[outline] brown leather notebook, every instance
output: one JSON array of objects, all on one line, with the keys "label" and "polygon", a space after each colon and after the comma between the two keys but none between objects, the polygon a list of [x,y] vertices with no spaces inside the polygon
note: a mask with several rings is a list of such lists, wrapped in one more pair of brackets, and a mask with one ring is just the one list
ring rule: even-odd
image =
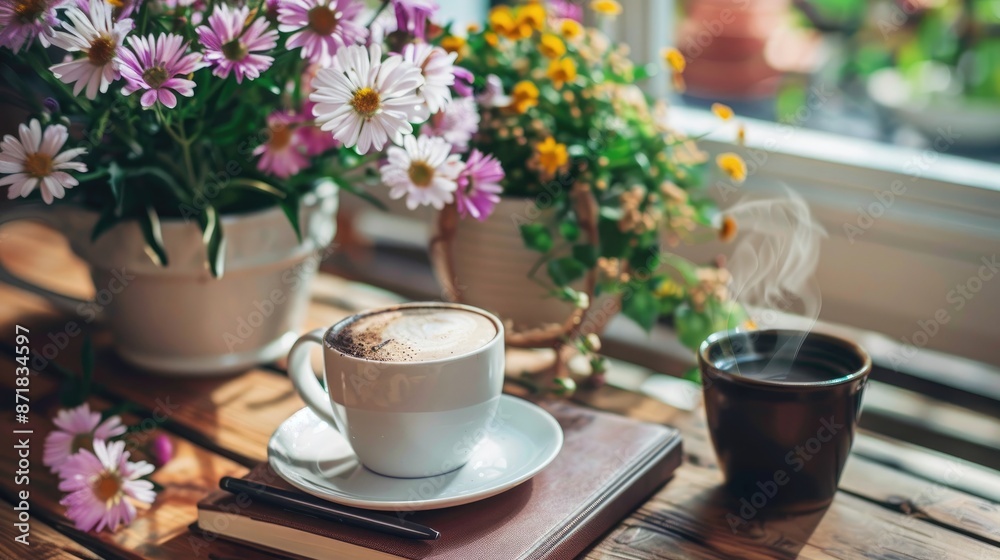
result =
[{"label": "brown leather notebook", "polygon": [[[680,436],[676,430],[564,403],[542,405],[558,420],[564,432],[564,445],[557,458],[534,478],[507,492],[475,503],[449,508],[409,513],[406,519],[437,529],[442,535],[435,541],[410,540],[359,529],[257,503],[220,491],[199,503],[199,531],[278,552],[307,558],[439,560],[532,560],[573,558],[638,506],[669,478],[682,461]],[[248,474],[247,479],[286,489],[292,489],[264,463]]]}]

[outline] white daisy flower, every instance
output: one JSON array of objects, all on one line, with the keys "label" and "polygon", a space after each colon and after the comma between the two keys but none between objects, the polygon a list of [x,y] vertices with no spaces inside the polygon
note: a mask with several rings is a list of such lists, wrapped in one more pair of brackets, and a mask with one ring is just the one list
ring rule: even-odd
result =
[{"label": "white daisy flower", "polygon": [[412,135],[412,123],[424,122],[430,115],[426,105],[416,92],[425,83],[419,69],[398,55],[390,55],[383,62],[381,46],[373,45],[368,48],[356,44],[338,50],[330,67],[319,70],[313,82],[314,91],[309,98],[316,103],[312,111],[323,131],[333,131],[333,137],[347,147],[354,147],[359,154],[367,154],[373,149],[380,152],[389,141],[399,143],[404,135]]},{"label": "white daisy flower", "polygon": [[114,22],[113,17],[114,6],[106,2],[90,2],[89,17],[77,7],[70,7],[64,12],[70,22],[64,22],[61,28],[66,31],[57,31],[49,42],[69,52],[83,52],[86,57],[55,65],[50,68],[54,75],[66,84],[75,84],[73,92],[77,96],[86,86],[86,98],[95,99],[98,91],[106,93],[110,83],[120,79],[120,74],[114,62],[123,39],[133,27],[132,19],[124,19]]},{"label": "white daisy flower", "polygon": [[431,113],[437,113],[452,100],[451,87],[455,83],[454,64],[458,53],[449,53],[442,48],[424,43],[415,44],[411,43],[405,46],[402,54],[405,60],[409,61],[420,69],[425,81],[424,85],[417,89],[417,93],[422,97]]},{"label": "white daisy flower", "polygon": [[411,135],[404,138],[402,148],[395,146],[389,147],[387,163],[381,168],[381,181],[390,188],[389,198],[396,199],[406,197],[406,204],[410,211],[422,205],[430,205],[439,210],[453,202],[459,176],[464,168],[459,155],[451,153],[453,147],[441,138],[424,136],[417,138]]},{"label": "white daisy flower", "polygon": [[85,148],[75,148],[59,153],[68,138],[68,131],[64,125],[49,125],[43,133],[38,119],[32,119],[28,125],[22,123],[19,128],[20,140],[11,135],[5,135],[0,145],[0,174],[8,174],[0,179],[0,186],[9,185],[8,198],[27,197],[39,183],[42,197],[47,204],[51,204],[54,198],[63,198],[65,190],[77,185],[78,181],[65,170],[87,172],[86,164],[70,161],[78,156],[87,153]]}]

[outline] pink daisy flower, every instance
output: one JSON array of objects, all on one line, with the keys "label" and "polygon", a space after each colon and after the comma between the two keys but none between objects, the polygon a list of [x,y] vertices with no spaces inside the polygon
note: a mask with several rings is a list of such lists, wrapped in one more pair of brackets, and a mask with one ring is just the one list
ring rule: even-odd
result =
[{"label": "pink daisy flower", "polygon": [[397,29],[404,31],[423,40],[426,40],[426,33],[427,21],[439,8],[438,4],[433,0],[392,0],[397,20]]},{"label": "pink daisy flower", "polygon": [[49,46],[48,38],[53,35],[53,28],[57,26],[56,9],[64,0],[0,0],[0,47],[6,47],[17,53],[23,46],[28,45],[37,37],[45,48]]},{"label": "pink daisy flower", "polygon": [[278,24],[278,12],[280,0],[266,0],[265,5],[265,11],[264,15],[268,21],[274,24]]},{"label": "pink daisy flower", "polygon": [[453,86],[456,92],[463,97],[468,97],[473,95],[473,90],[472,85],[474,81],[474,74],[467,69],[460,66],[453,66],[453,72],[455,79]]},{"label": "pink daisy flower", "polygon": [[286,112],[275,112],[268,117],[269,135],[268,141],[255,149],[252,154],[262,156],[256,165],[258,169],[283,179],[290,177],[309,165],[309,159],[305,156],[306,140],[303,136],[300,117]]},{"label": "pink daisy flower", "polygon": [[472,137],[478,130],[480,121],[477,104],[472,98],[457,98],[450,103],[440,112],[435,114],[421,129],[421,133],[442,138],[452,145],[454,153],[461,153],[465,152]]},{"label": "pink daisy flower", "polygon": [[83,449],[90,449],[94,440],[105,440],[125,434],[126,428],[122,425],[119,415],[111,416],[101,423],[101,413],[90,411],[89,404],[85,403],[75,408],[60,410],[53,422],[57,429],[49,433],[44,442],[43,464],[58,473],[66,466],[66,460]]},{"label": "pink daisy flower", "polygon": [[86,57],[55,65],[49,68],[57,78],[67,84],[74,84],[73,95],[79,95],[86,87],[86,98],[95,99],[98,92],[106,93],[110,84],[121,77],[114,63],[124,38],[133,27],[133,22],[129,19],[113,21],[111,5],[101,1],[94,1],[89,8],[89,16],[76,7],[71,7],[64,12],[69,21],[63,23],[63,30],[57,31],[49,42],[69,52],[83,52]]},{"label": "pink daisy flower", "polygon": [[574,21],[582,23],[584,11],[581,4],[570,0],[549,0],[548,6],[553,17],[557,19],[570,19]]},{"label": "pink daisy flower", "polygon": [[158,102],[169,108],[175,107],[177,102],[174,92],[186,97],[191,97],[196,83],[190,80],[176,77],[189,74],[202,67],[201,55],[197,53],[186,53],[188,45],[180,35],[162,33],[156,38],[152,34],[146,37],[129,37],[128,42],[131,49],[120,49],[119,56],[121,74],[127,82],[122,91],[125,96],[140,90],[145,90],[140,100],[142,107],[147,108]]},{"label": "pink daisy flower", "polygon": [[286,47],[290,49],[302,47],[302,58],[327,67],[332,60],[334,54],[343,47],[363,43],[367,34],[365,23],[358,18],[364,10],[364,3],[359,0],[287,0],[278,4],[279,31],[284,32],[296,32],[287,39]]},{"label": "pink daisy flower", "polygon": [[456,193],[456,205],[461,216],[471,216],[481,221],[486,219],[493,211],[495,206],[500,200],[499,194],[504,190],[499,183],[505,176],[501,163],[491,155],[486,155],[475,148],[469,156],[464,169],[458,179],[458,189]]},{"label": "pink daisy flower", "polygon": [[59,502],[67,508],[66,516],[74,521],[76,528],[82,531],[100,531],[106,527],[113,532],[121,525],[129,525],[137,515],[135,503],[151,503],[156,499],[152,482],[139,479],[153,472],[154,466],[144,461],[129,462],[130,453],[125,450],[125,441],[107,443],[97,438],[93,443],[94,451],[84,449],[69,459],[60,473],[62,480],[59,485],[59,490],[70,493]]},{"label": "pink daisy flower", "polygon": [[423,99],[431,113],[437,113],[452,100],[450,87],[455,83],[454,63],[457,57],[457,53],[449,53],[442,48],[424,43],[415,44],[411,43],[405,46],[402,53],[404,59],[419,68],[424,78],[424,84],[417,89],[417,94]]},{"label": "pink daisy flower", "polygon": [[142,0],[101,0],[101,2],[91,2],[91,0],[76,0],[76,4],[79,9],[84,12],[89,12],[89,6],[93,3],[104,3],[111,7],[113,18],[116,20],[127,18],[135,11]]},{"label": "pink daisy flower", "polygon": [[326,152],[332,149],[340,147],[341,143],[333,137],[330,133],[322,131],[319,127],[307,124],[304,124],[299,127],[299,132],[305,151],[306,155],[312,157]]},{"label": "pink daisy flower", "polygon": [[0,186],[9,185],[8,198],[27,197],[38,185],[44,202],[50,205],[55,198],[63,198],[65,190],[77,185],[78,181],[66,171],[72,170],[82,173],[88,171],[85,163],[70,161],[86,152],[85,148],[75,148],[59,153],[68,138],[67,128],[62,125],[49,125],[43,132],[38,119],[32,119],[29,124],[19,126],[19,139],[11,135],[5,135],[0,145],[0,174],[9,174],[0,179]]},{"label": "pink daisy flower", "polygon": [[205,47],[204,60],[213,67],[213,75],[223,78],[228,77],[231,72],[235,72],[237,83],[242,83],[244,75],[251,80],[255,79],[273,63],[274,58],[260,53],[272,49],[277,45],[278,31],[268,28],[268,21],[263,17],[255,19],[248,27],[246,23],[249,15],[249,7],[236,8],[223,4],[218,4],[208,19],[208,25],[196,28],[200,41]]}]

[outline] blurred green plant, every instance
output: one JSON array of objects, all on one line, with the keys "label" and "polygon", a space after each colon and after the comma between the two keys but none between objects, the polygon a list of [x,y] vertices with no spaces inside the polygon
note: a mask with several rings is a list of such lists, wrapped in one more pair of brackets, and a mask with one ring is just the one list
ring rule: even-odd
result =
[{"label": "blurred green plant", "polygon": [[[815,28],[843,34],[846,39],[847,54],[841,77],[843,82],[857,77],[864,78],[883,68],[896,68],[918,95],[930,92],[1000,103],[1000,0],[902,0],[867,2],[852,0],[799,0],[796,4]],[[941,76],[948,76],[952,83],[949,88],[940,83]],[[849,22],[856,19],[862,23],[855,29]],[[947,73],[928,71],[933,68],[947,69]]]}]

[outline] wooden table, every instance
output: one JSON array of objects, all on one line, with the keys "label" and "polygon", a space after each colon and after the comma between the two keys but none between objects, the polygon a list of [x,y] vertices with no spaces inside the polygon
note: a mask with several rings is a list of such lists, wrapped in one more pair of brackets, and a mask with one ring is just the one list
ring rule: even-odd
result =
[{"label": "wooden table", "polygon": [[[671,481],[585,553],[586,558],[648,559],[657,558],[962,558],[982,560],[1000,558],[1000,507],[996,493],[1000,477],[995,471],[869,433],[860,434],[834,503],[826,511],[804,516],[773,519],[753,519],[734,532],[726,521],[727,505],[719,486],[722,479],[707,437],[702,411],[686,412],[631,392],[608,387],[576,397],[584,404],[678,427],[685,438],[685,462]],[[196,516],[196,502],[214,489],[223,475],[240,476],[265,458],[266,441],[281,421],[303,406],[283,371],[283,364],[273,364],[222,379],[184,380],[150,376],[123,364],[111,351],[108,334],[95,329],[97,394],[93,401],[100,409],[132,402],[127,421],[148,428],[143,434],[164,433],[172,440],[177,456],[152,477],[163,488],[154,504],[129,527],[114,533],[87,534],[76,531],[64,515],[55,479],[41,464],[42,443],[58,404],[59,378],[48,371],[31,377],[32,464],[30,477],[31,549],[14,542],[15,451],[10,444],[0,445],[0,496],[9,503],[0,508],[0,558],[254,559],[275,557],[219,540],[209,541],[188,531]],[[0,233],[0,256],[6,264],[63,290],[86,296],[89,280],[85,269],[70,257],[58,235],[33,225],[16,225]],[[1,393],[0,434],[25,427],[14,423],[13,342],[16,323],[30,328],[33,345],[41,345],[75,318],[57,313],[42,300],[0,285],[0,372]],[[385,302],[386,295],[326,275],[316,284],[307,327],[326,326],[358,309]],[[74,336],[54,360],[62,366],[78,370],[83,336]]]}]

